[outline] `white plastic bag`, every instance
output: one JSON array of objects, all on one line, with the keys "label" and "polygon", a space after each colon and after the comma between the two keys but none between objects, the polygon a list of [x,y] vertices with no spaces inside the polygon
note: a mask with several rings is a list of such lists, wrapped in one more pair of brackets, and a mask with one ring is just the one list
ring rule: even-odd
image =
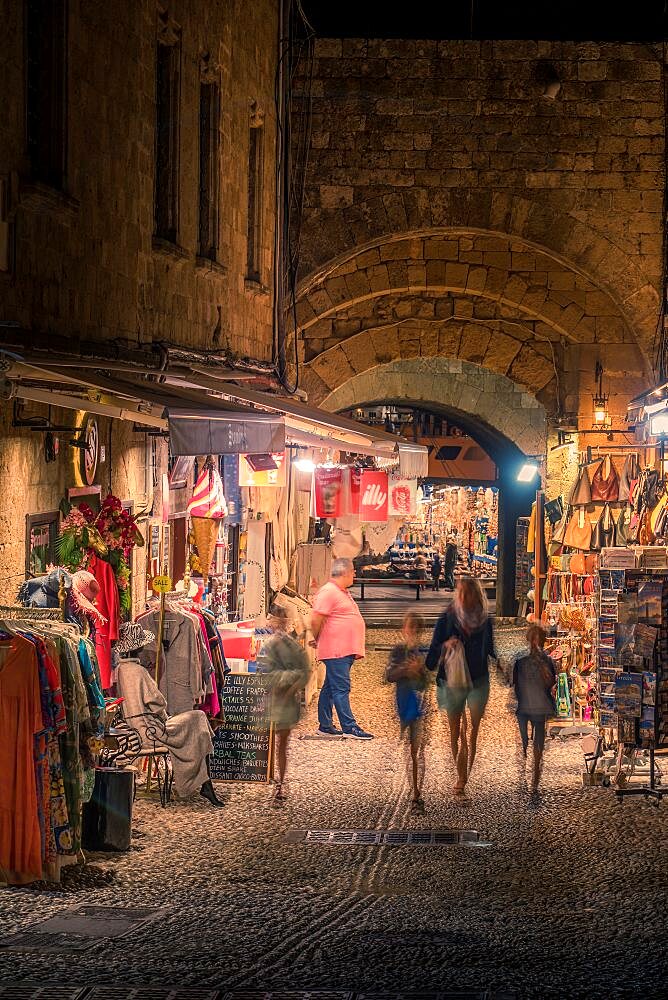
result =
[{"label": "white plastic bag", "polygon": [[468,691],[472,687],[472,683],[463,645],[460,640],[454,643],[445,643],[443,651],[444,668],[448,688]]}]

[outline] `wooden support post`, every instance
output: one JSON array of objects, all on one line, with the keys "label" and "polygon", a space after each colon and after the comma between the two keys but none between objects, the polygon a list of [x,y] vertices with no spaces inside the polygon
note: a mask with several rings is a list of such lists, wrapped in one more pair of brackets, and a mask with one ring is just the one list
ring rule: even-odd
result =
[{"label": "wooden support post", "polygon": [[544,495],[543,490],[537,490],[536,495],[535,532],[534,546],[535,568],[534,591],[535,591],[534,610],[535,622],[540,623],[542,614],[543,604],[542,595],[548,567],[543,565],[543,554],[546,550],[545,542]]}]

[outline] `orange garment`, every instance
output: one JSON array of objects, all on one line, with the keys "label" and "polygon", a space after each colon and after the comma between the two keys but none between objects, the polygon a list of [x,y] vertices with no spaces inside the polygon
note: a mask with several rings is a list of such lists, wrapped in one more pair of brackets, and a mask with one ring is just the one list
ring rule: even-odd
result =
[{"label": "orange garment", "polygon": [[37,653],[32,643],[20,636],[0,641],[0,872],[8,883],[25,884],[42,878],[41,836],[39,822],[34,757],[34,737],[44,729],[42,718]]}]

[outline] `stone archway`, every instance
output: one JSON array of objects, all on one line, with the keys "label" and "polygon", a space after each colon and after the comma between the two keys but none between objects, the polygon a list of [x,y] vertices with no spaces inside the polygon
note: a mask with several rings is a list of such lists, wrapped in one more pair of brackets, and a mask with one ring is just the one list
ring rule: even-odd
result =
[{"label": "stone archway", "polygon": [[361,374],[354,375],[322,400],[319,404],[330,411],[340,411],[387,400],[400,401],[441,409],[468,426],[478,425],[482,444],[496,453],[493,457],[508,453],[508,445],[514,445],[518,455],[541,455],[545,453],[547,440],[547,416],[545,407],[531,394],[506,377],[465,361],[437,357],[429,359],[404,359],[377,366]]},{"label": "stone archway", "polygon": [[506,377],[469,362],[438,357],[429,359],[410,358],[379,365],[362,373],[354,374],[320,401],[323,407],[334,412],[385,402],[420,407],[443,414],[467,431],[487,452],[497,465],[500,491],[499,508],[499,557],[497,577],[497,608],[501,614],[515,613],[515,554],[517,517],[529,514],[537,483],[522,486],[515,479],[525,456],[542,456],[546,453],[548,423],[546,408],[535,396]]},{"label": "stone archway", "polygon": [[566,260],[550,249],[504,233],[444,228],[385,236],[336,258],[300,284],[296,314],[304,365],[302,383],[313,402],[319,402],[342,382],[377,365],[413,357],[446,357],[476,363],[511,380],[536,394],[551,416],[565,411],[577,416],[581,398],[592,391],[595,360],[603,353],[612,411],[624,412],[629,396],[642,390],[648,378],[646,360],[650,334],[647,320],[653,305],[640,323],[638,291],[622,299],[623,282],[613,291],[601,284],[576,261]]}]

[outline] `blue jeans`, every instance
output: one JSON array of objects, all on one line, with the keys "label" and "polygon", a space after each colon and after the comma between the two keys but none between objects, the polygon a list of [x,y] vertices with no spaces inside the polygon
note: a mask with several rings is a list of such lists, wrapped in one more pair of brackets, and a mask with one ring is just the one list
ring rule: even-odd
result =
[{"label": "blue jeans", "polygon": [[335,707],[341,728],[345,732],[350,732],[357,724],[351,710],[349,694],[351,689],[350,672],[355,658],[352,654],[347,656],[324,660],[326,671],[325,681],[321,690],[318,703],[318,719],[320,728],[330,728],[333,724],[332,711]]}]

